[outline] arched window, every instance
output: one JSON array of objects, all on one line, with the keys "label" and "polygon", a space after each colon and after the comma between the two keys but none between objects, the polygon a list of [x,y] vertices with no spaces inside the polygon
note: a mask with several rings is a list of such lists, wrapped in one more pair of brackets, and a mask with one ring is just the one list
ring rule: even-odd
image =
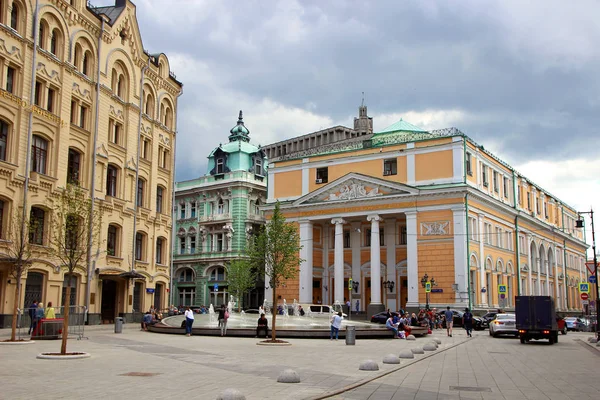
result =
[{"label": "arched window", "polygon": [[219,267],[215,268],[211,271],[209,276],[209,280],[214,281],[223,281],[226,279],[225,268],[223,267]]},{"label": "arched window", "polygon": [[147,95],[145,109],[145,114],[152,118],[154,117],[153,113],[154,105],[154,97],[150,93]]},{"label": "arched window", "polygon": [[29,242],[33,244],[40,245],[44,245],[45,212],[43,209],[36,207],[31,207],[29,223]]},{"label": "arched window", "polygon": [[59,29],[55,28],[54,30],[53,28],[52,34],[50,40],[50,47],[49,49],[52,54],[60,58],[60,49],[62,36]]},{"label": "arched window", "polygon": [[178,278],[178,282],[193,282],[194,280],[194,271],[190,268],[184,268],[179,271]]},{"label": "arched window", "polygon": [[36,173],[46,174],[47,167],[48,149],[48,141],[41,137],[37,135],[33,135],[32,147],[31,158],[31,171],[38,172]]},{"label": "arched window", "polygon": [[83,54],[82,65],[82,73],[87,76],[89,76],[90,71],[89,70],[89,62],[90,52],[86,51],[84,55]]},{"label": "arched window", "polygon": [[108,165],[107,171],[106,194],[108,196],[117,197],[118,170],[116,166],[112,165]]},{"label": "arched window", "polygon": [[2,120],[0,120],[0,160],[3,161],[7,161],[8,138],[9,126],[9,125],[6,121]]},{"label": "arched window", "polygon": [[115,257],[120,255],[120,227],[114,224],[110,224],[108,228],[107,239],[107,254],[110,256],[115,256]]},{"label": "arched window", "polygon": [[15,2],[13,1],[11,13],[10,27],[18,32],[19,30],[19,16],[20,18],[19,12],[20,14],[19,5]]},{"label": "arched window", "polygon": [[38,42],[39,47],[42,49],[46,49],[46,44],[48,29],[46,21],[42,18],[39,23]]},{"label": "arched window", "polygon": [[43,302],[43,298],[44,278],[44,274],[37,272],[27,272],[27,276],[25,284],[25,303],[24,303],[27,307],[33,303],[34,301]]},{"label": "arched window", "polygon": [[123,97],[124,89],[124,78],[122,74],[119,74],[118,78],[117,79],[117,96],[121,98]]},{"label": "arched window", "polygon": [[76,43],[75,46],[74,55],[74,59],[73,64],[78,71],[79,69],[80,63],[82,59],[82,57],[83,51],[81,45],[78,43]]},{"label": "arched window", "polygon": [[67,177],[67,183],[78,185],[80,184],[80,180],[81,170],[80,172],[81,164],[81,153],[73,148],[69,148],[68,154]]},{"label": "arched window", "polygon": [[146,236],[145,234],[141,232],[137,232],[136,234],[135,241],[136,242],[135,249],[135,259],[138,261],[145,261],[145,256],[146,250],[145,248]]},{"label": "arched window", "polygon": [[156,241],[156,256],[155,258],[156,264],[164,264],[163,256],[164,250],[164,246],[166,242],[165,238],[159,237]]},{"label": "arched window", "polygon": [[224,214],[224,203],[223,199],[220,198],[218,201],[217,209],[217,213],[220,214]]},{"label": "arched window", "polygon": [[172,128],[172,122],[173,118],[172,113],[173,115],[171,108],[168,106],[167,105],[165,112],[165,117],[164,124],[167,128],[171,130]]}]

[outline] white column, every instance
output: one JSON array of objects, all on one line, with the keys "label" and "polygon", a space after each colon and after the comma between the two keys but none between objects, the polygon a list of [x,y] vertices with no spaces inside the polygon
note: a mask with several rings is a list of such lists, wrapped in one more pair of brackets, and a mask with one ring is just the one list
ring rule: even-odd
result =
[{"label": "white column", "polygon": [[546,259],[545,261],[546,281],[545,285],[546,293],[544,293],[548,296],[552,296],[552,292],[550,290],[550,276],[549,272],[551,267],[550,264],[549,260]]},{"label": "white column", "polygon": [[537,270],[537,295],[541,295],[541,277],[542,261],[539,253],[539,249],[536,248],[536,254],[535,263],[536,261],[538,267]]},{"label": "white column", "polygon": [[399,293],[400,283],[397,279],[396,268],[396,224],[396,218],[385,219],[385,226],[384,233],[385,237],[387,274],[386,280],[394,282],[395,286],[391,294],[388,289],[385,297],[390,294],[390,298],[386,300],[386,308],[393,310],[398,310],[400,306],[396,303],[398,298],[394,293]]},{"label": "white column", "polygon": [[567,296],[568,284],[567,280],[566,261],[564,255],[565,249],[562,249],[561,254],[563,265],[562,264],[563,270],[563,303],[564,301],[563,309],[567,311],[567,302],[568,304]]},{"label": "white column", "polygon": [[[353,292],[357,298],[360,298],[360,293],[365,292],[362,290],[361,271],[360,269],[361,265],[361,259],[360,255],[361,249],[361,232],[360,228],[361,224],[360,222],[354,222],[351,224],[352,230],[350,234],[352,258],[352,278],[354,282],[358,282],[359,284],[357,292]],[[365,309],[362,299],[359,303],[360,309]],[[352,305],[354,311],[355,309],[356,299],[352,299]]]},{"label": "white column", "polygon": [[[491,288],[487,288],[486,277],[485,263],[486,261],[484,243],[486,236],[485,228],[484,219],[483,215],[478,215],[479,233],[479,260],[480,282],[480,288],[486,288],[487,291]],[[480,304],[485,307],[488,306],[487,298],[487,294],[480,291],[479,295],[480,297]],[[477,174],[478,177],[481,174]]]},{"label": "white column", "polygon": [[405,307],[419,307],[419,292],[420,280],[418,276],[418,267],[417,230],[417,211],[405,212],[406,217],[407,239],[407,269],[408,291],[408,300]]},{"label": "white column", "polygon": [[300,252],[300,257],[303,261],[300,262],[300,294],[299,292],[300,303],[312,303],[312,291],[313,269],[313,224],[309,221],[299,221],[300,235],[300,242],[302,245]]},{"label": "white column", "polygon": [[531,254],[531,246],[532,238],[530,234],[526,235],[527,240],[526,241],[528,246],[527,251],[529,255],[528,259],[529,259],[528,283],[528,290],[526,294],[528,295],[532,295],[534,294],[533,287],[533,278],[532,280],[533,272],[533,263],[536,262],[535,254]]},{"label": "white column", "polygon": [[557,309],[562,309],[562,305],[563,301],[560,299],[559,282],[559,276],[558,265],[556,257],[556,247],[553,247],[552,249],[554,264],[553,262],[552,268],[554,268],[554,282],[555,296],[557,300],[556,310]]},{"label": "white column", "polygon": [[368,215],[367,219],[371,224],[371,242],[370,251],[371,273],[371,304],[381,304],[381,274],[380,251],[379,228],[379,222],[381,218],[377,215]]},{"label": "white column", "polygon": [[343,233],[343,225],[345,221],[341,218],[335,218],[330,222],[335,225],[334,241],[335,245],[334,250],[334,271],[335,287],[333,288],[334,292],[333,302],[334,304],[339,301],[340,304],[344,304],[344,294],[343,287],[344,279],[343,270],[344,264]]},{"label": "white column", "polygon": [[463,206],[461,209],[453,210],[454,246],[454,264],[455,284],[458,284],[458,290],[455,294],[455,306],[458,308],[463,308],[468,306],[468,295],[469,297],[467,280],[469,279],[468,274],[469,269],[467,263],[467,251],[466,242],[467,238],[466,219],[466,211]]},{"label": "white column", "polygon": [[[323,236],[323,246],[322,263],[323,269],[321,287],[321,294],[320,296],[322,304],[330,304],[328,299],[329,283],[329,251],[330,237],[329,235],[331,230],[330,227],[325,224],[323,226],[322,238]],[[328,286],[328,290],[323,289],[326,286]]]}]

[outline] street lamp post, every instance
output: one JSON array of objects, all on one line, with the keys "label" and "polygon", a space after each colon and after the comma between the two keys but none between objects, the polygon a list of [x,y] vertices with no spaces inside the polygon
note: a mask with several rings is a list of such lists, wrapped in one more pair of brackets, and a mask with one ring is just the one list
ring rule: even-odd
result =
[{"label": "street lamp post", "polygon": [[437,286],[437,283],[433,277],[432,277],[430,281],[427,273],[421,278],[421,283],[422,287],[426,289],[426,310],[430,309],[429,308],[430,298],[430,293],[431,289],[433,286]]},{"label": "street lamp post", "polygon": [[578,213],[580,217],[576,222],[576,228],[584,228],[583,220],[581,218],[581,214],[589,214],[591,219],[592,239],[593,260],[594,264],[594,273],[596,277],[596,300],[595,304],[596,308],[596,334],[597,338],[600,338],[600,334],[599,330],[600,326],[600,291],[598,281],[598,263],[596,250],[595,237],[594,223],[593,214],[593,208],[588,212],[580,212]]}]

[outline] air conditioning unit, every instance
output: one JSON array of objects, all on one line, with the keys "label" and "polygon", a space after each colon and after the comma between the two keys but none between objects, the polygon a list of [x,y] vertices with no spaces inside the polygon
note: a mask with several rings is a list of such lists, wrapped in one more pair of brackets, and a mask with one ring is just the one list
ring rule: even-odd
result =
[{"label": "air conditioning unit", "polygon": [[318,184],[319,184],[323,183],[323,179],[318,178],[315,182]]}]

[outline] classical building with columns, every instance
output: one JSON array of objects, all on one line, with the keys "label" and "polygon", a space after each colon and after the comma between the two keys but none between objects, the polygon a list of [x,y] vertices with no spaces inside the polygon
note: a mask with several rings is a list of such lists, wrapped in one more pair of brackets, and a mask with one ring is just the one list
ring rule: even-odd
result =
[{"label": "classical building with columns", "polygon": [[[577,283],[586,279],[585,254],[587,247],[582,232],[575,228],[577,212],[544,189],[529,180],[489,151],[455,128],[427,131],[401,120],[381,131],[364,135],[349,135],[331,143],[305,136],[278,143],[269,160],[267,214],[278,200],[285,218],[298,226],[302,248],[300,255],[302,260],[297,277],[278,290],[281,298],[298,299],[300,303],[342,303],[351,298],[353,310],[358,300],[360,310],[413,309],[427,306],[484,309],[513,307],[516,294],[552,295],[560,310],[581,310]],[[431,282],[431,293],[426,293],[426,282]],[[366,116],[366,107],[361,105],[360,114]]]},{"label": "classical building with columns", "polygon": [[[227,267],[231,261],[244,256],[247,240],[266,222],[260,207],[266,203],[266,157],[261,148],[250,143],[249,130],[245,125],[240,111],[237,123],[230,131],[228,142],[218,146],[208,155],[208,172],[202,177],[177,183],[175,191],[175,237],[173,251],[173,292],[172,303],[183,306],[220,305],[228,302]],[[247,294],[243,302],[244,306],[256,308],[263,302],[264,280]]]}]

